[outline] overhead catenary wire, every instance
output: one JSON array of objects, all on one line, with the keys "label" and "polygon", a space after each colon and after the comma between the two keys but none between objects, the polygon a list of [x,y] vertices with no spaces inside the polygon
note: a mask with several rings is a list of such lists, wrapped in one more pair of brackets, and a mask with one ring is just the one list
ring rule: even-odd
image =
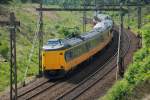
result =
[{"label": "overhead catenary wire", "polygon": [[27,62],[27,65],[24,76],[22,83],[23,81],[23,85],[24,85],[26,84],[25,80],[26,82],[27,72],[28,74],[29,65],[31,62],[31,60],[33,55],[36,42],[38,39],[39,26],[40,20],[38,20],[37,23],[35,30],[34,37],[32,43],[32,47],[30,51],[29,58]]}]

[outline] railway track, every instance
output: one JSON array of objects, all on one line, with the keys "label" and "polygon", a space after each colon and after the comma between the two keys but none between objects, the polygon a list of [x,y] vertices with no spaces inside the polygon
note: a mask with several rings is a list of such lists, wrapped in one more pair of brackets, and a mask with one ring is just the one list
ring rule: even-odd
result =
[{"label": "railway track", "polygon": [[[63,100],[66,99],[64,100],[69,100],[67,99],[71,100],[75,99],[90,88],[91,87],[99,81],[113,69],[115,68],[110,68],[108,71],[108,68],[106,72],[105,69],[106,71],[105,65],[103,66],[98,70],[83,81],[78,84],[78,85],[71,89],[66,92],[59,97],[56,98],[56,100],[61,100],[59,99]],[[103,75],[102,73],[103,71]]]},{"label": "railway track", "polygon": [[33,98],[35,96],[36,96],[41,93],[47,90],[48,89],[49,89],[54,86],[60,83],[60,81],[52,82],[49,81],[51,80],[46,80],[48,81],[45,81],[36,86],[31,89],[27,90],[24,92],[18,95],[18,98],[22,100]]},{"label": "railway track", "polygon": [[[42,78],[23,88],[19,89],[18,94],[18,99],[21,100],[31,99],[36,100],[40,100],[44,98],[44,100],[55,99],[53,100],[67,99],[71,100],[72,99],[76,99],[82,95],[82,94],[88,90],[93,86],[99,82],[108,74],[113,70],[116,68],[116,61],[117,49],[113,47],[114,45],[116,48],[117,44],[116,45],[117,41],[116,41],[115,41],[112,47],[111,46],[107,48],[99,54],[98,54],[97,58],[99,58],[91,64],[86,67],[86,68],[81,65],[80,66],[79,71],[78,69],[69,77],[65,79],[53,81],[49,80],[51,79]],[[124,55],[125,57],[130,48],[130,41],[131,43],[130,36],[125,32],[124,32],[125,34],[123,42],[124,42],[123,49]],[[110,55],[112,56],[108,56],[108,54]],[[117,40],[117,38],[115,39]],[[107,56],[109,57],[106,57]]]},{"label": "railway track", "polygon": [[[91,74],[87,75],[89,77],[83,78],[85,79],[81,81],[77,84],[73,86],[73,85],[68,84],[65,82],[60,83],[59,86],[55,86],[52,88],[55,88],[50,90],[52,91],[51,92],[46,90],[43,94],[42,92],[43,96],[41,94],[41,98],[46,97],[44,96],[49,94],[47,93],[53,93],[51,94],[55,95],[50,97],[50,95],[46,98],[53,99],[62,99],[67,96],[70,97],[74,97],[75,99],[74,90],[78,91],[75,93],[78,93],[78,95],[82,94],[83,92],[89,88],[99,80],[101,80],[103,77],[104,76],[109,73],[109,72],[108,68],[105,68],[106,65],[103,65],[103,67],[100,63],[99,65],[98,63],[97,68],[99,68],[97,71],[90,75]],[[51,90],[57,89],[58,88],[65,88],[61,90],[59,91],[58,89],[57,93],[54,91]],[[86,86],[86,88],[80,90],[80,91],[79,93],[78,88],[84,87]],[[38,97],[32,98],[29,99],[40,99],[39,96]],[[69,93],[73,93],[73,95],[71,96],[68,95]],[[106,62],[109,62],[110,61],[109,57],[107,60],[109,60],[109,61]],[[86,83],[89,83],[90,81],[90,84],[88,84]],[[85,85],[83,84],[87,84],[88,85]],[[63,91],[62,90],[65,90],[65,92]],[[113,51],[116,52],[116,50]],[[109,69],[112,70],[112,68]],[[95,76],[95,77],[95,78],[93,78],[94,76]],[[97,78],[96,77],[99,77],[100,78]],[[101,73],[104,72],[106,73]],[[114,59],[113,57],[112,59]],[[116,53],[115,54],[116,56]],[[98,75],[96,76],[95,75]]]},{"label": "railway track", "polygon": [[[35,97],[41,93],[48,90],[48,89],[52,89],[51,88],[56,86],[56,88],[58,84],[61,85],[65,87],[65,84],[67,83],[59,81],[54,82],[50,82],[50,80],[48,79],[45,79],[41,80],[40,82],[40,80],[34,83],[36,85],[33,85],[32,89],[30,86],[23,89],[19,91],[20,95],[19,93],[18,96],[19,100],[26,99],[31,99]],[[89,80],[90,77],[89,77],[85,79],[81,82],[79,84],[83,83],[88,80]],[[79,85],[75,86],[78,87],[79,87]],[[90,76],[88,75],[90,74],[86,75],[86,76]],[[100,68],[103,69],[103,67]],[[97,67],[99,67],[98,65]]]},{"label": "railway track", "polygon": [[[65,90],[65,92],[58,91],[57,93],[54,91],[50,91],[52,92],[51,93],[60,94],[58,95],[52,96],[51,99],[57,99],[55,100],[64,99],[74,99],[81,95],[81,94],[87,90],[102,79],[102,78],[110,72],[115,68],[115,66],[111,66],[111,65],[115,65],[115,60],[113,64],[111,63],[110,62],[115,59],[117,52],[116,54],[116,50],[114,50],[115,54],[111,57],[111,59],[108,58],[106,62],[108,62],[103,65],[103,66],[100,64],[97,65],[97,68],[100,68],[92,74],[90,75],[86,75],[89,77],[87,77],[83,80],[81,81],[77,84],[73,86],[73,85],[68,84],[65,82],[58,82],[59,87],[57,86],[57,82],[55,85],[55,83],[51,84],[50,83],[46,83],[46,87],[44,84],[41,88],[41,85],[35,90],[26,95],[22,96],[25,98],[19,98],[22,99],[39,99],[36,97],[39,97],[40,93],[44,92],[44,94],[47,90],[47,92],[46,94],[50,93],[49,89],[50,90],[53,90],[58,88],[60,87],[65,88],[61,90]],[[110,64],[111,67],[105,67],[110,63]],[[50,89],[50,88],[54,88],[55,89]],[[41,95],[41,97],[45,97],[43,96]],[[49,98],[50,100],[50,97],[46,97]],[[37,90],[38,89],[40,90]]]}]

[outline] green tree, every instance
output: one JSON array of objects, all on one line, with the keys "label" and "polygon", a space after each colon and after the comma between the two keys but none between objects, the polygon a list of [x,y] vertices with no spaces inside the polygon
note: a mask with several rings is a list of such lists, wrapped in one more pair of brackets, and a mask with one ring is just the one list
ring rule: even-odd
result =
[{"label": "green tree", "polygon": [[11,1],[13,0],[0,0],[0,4],[7,4]]}]

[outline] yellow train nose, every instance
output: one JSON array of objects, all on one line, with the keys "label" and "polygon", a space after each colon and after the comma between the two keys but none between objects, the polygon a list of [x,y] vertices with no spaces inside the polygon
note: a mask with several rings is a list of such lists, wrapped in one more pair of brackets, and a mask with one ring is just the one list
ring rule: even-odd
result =
[{"label": "yellow train nose", "polygon": [[42,57],[42,61],[43,69],[46,70],[52,70],[63,69],[64,67],[64,61],[65,63],[64,58],[63,52],[59,51],[43,51]]}]

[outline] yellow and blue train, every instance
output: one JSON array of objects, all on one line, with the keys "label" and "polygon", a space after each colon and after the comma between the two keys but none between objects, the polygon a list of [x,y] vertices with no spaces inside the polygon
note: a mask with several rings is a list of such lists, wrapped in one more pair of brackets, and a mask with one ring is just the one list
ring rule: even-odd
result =
[{"label": "yellow and blue train", "polygon": [[113,22],[111,18],[108,15],[100,14],[92,21],[96,24],[95,25],[92,31],[84,33],[80,35],[71,37],[72,38],[60,39],[52,39],[48,40],[47,44],[43,46],[42,59],[42,63],[43,71],[47,73],[54,74],[65,73],[76,67],[76,66],[85,61],[94,55],[98,52],[102,50],[107,44],[109,44],[113,37],[112,31],[111,30],[113,26]]}]

